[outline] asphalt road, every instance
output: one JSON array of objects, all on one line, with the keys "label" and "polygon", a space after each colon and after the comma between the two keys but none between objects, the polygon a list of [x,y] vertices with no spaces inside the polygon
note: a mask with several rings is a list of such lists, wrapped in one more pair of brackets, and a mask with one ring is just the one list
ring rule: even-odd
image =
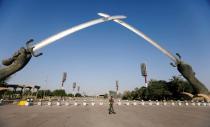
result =
[{"label": "asphalt road", "polygon": [[210,127],[210,107],[206,107],[178,106],[143,106],[139,105],[135,106],[127,106],[123,105],[119,106],[115,105],[115,110],[117,114],[108,115],[108,105],[98,106],[100,105],[90,106],[51,106],[53,107],[45,106],[38,106],[38,105],[27,107],[20,107],[12,104],[8,105],[0,106],[0,127]]}]

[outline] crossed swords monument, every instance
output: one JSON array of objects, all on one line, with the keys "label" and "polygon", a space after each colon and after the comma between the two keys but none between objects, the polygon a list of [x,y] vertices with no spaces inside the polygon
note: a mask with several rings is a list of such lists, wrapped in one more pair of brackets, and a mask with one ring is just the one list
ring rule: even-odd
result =
[{"label": "crossed swords monument", "polygon": [[32,46],[31,45],[31,44],[33,40],[32,39],[27,42],[26,43],[26,48],[24,47],[20,48],[12,57],[2,61],[2,64],[6,66],[0,70],[0,81],[4,81],[6,78],[20,70],[29,62],[32,56],[37,57],[43,54],[41,53],[36,54],[35,52],[40,49],[58,40],[74,33],[78,31],[97,24],[109,21],[113,21],[123,26],[136,34],[144,39],[149,43],[158,49],[172,60],[175,63],[171,63],[172,66],[177,68],[177,69],[182,75],[192,86],[195,91],[195,95],[203,97],[207,101],[209,101],[210,99],[207,94],[208,94],[208,90],[205,85],[198,80],[195,76],[195,73],[190,65],[185,63],[181,60],[181,58],[180,54],[176,53],[176,56],[171,53],[167,50],[165,49],[156,42],[147,36],[142,32],[134,27],[125,22],[120,19],[126,19],[126,16],[121,15],[111,16],[107,14],[103,13],[98,13],[98,15],[102,17],[94,20],[89,21],[84,23],[70,28],[54,35]]}]

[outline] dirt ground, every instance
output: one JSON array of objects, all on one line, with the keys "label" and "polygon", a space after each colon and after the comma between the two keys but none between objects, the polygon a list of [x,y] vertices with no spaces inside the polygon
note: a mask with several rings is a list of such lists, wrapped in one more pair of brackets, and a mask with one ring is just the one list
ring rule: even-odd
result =
[{"label": "dirt ground", "polygon": [[210,127],[210,107],[204,107],[180,106],[143,106],[139,105],[135,106],[129,106],[123,105],[119,106],[115,105],[114,107],[117,114],[108,115],[108,105],[104,105],[102,106],[98,105],[92,106],[91,105],[85,106],[80,105],[80,106],[64,106],[40,106],[36,105],[28,107],[20,107],[13,104],[8,105],[0,106],[0,127]]}]

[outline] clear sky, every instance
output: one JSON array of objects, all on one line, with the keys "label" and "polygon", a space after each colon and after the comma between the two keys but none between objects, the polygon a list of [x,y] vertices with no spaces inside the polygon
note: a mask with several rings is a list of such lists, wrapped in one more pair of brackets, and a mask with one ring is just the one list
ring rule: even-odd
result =
[{"label": "clear sky", "polygon": [[[25,44],[28,39],[33,38],[36,43],[52,35],[79,24],[94,19],[98,18],[97,13],[104,12],[113,15],[123,14],[128,17],[124,21],[138,28],[174,54],[178,51],[182,56],[183,60],[192,65],[199,79],[210,88],[210,1],[208,0],[127,0],[0,0],[0,60],[11,56],[16,51]],[[89,94],[97,94],[106,92],[115,89],[115,80],[119,80],[119,91],[131,90],[144,84],[144,80],[140,73],[140,64],[144,62],[147,64],[149,79],[157,79],[168,80],[174,75],[179,75],[177,70],[169,65],[171,60],[144,40],[128,30],[113,22],[106,22],[83,30],[62,39],[40,50],[44,55],[37,58],[32,58],[28,65],[22,70],[14,75],[9,82],[23,84],[39,85],[43,88],[53,90],[61,87],[62,72],[67,72],[68,76],[64,86],[67,92],[72,91],[72,86],[73,82],[78,82],[81,87],[81,92],[84,91]]]}]

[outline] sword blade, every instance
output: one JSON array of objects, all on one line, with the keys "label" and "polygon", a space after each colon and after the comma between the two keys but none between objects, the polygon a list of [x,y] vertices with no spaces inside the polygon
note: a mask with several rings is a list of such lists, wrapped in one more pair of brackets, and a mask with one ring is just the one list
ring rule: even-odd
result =
[{"label": "sword blade", "polygon": [[[172,60],[176,63],[178,61],[180,60],[177,58],[171,53],[167,50],[165,49],[156,42],[150,38],[142,32],[134,27],[123,21],[119,19],[114,19],[113,21],[125,27],[136,34],[144,39],[158,49]],[[108,18],[110,15],[103,13],[98,13],[98,15],[104,17]]]},{"label": "sword blade", "polygon": [[118,16],[110,16],[106,18],[101,18],[89,21],[76,26],[70,28],[54,35],[40,42],[35,45],[34,46],[33,51],[39,50],[40,49],[60,39],[65,37],[78,31],[91,26],[101,23],[112,20],[119,19],[123,19],[127,17],[120,15],[116,15]]}]

